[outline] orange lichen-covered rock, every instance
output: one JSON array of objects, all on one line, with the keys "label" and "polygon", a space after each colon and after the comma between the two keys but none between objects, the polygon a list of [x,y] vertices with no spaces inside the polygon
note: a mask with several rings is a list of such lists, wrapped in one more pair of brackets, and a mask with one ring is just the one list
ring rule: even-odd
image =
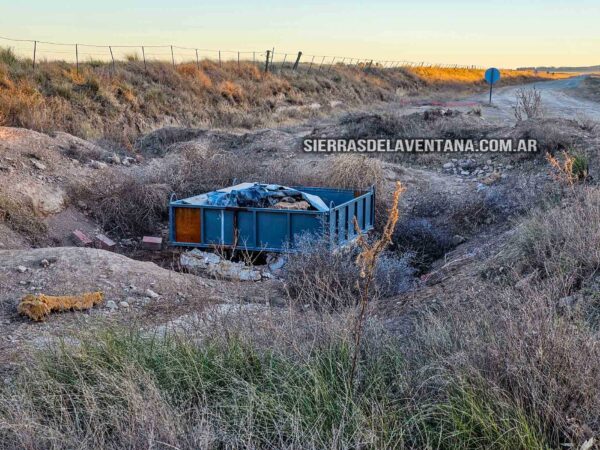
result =
[{"label": "orange lichen-covered rock", "polygon": [[104,295],[102,292],[92,292],[74,296],[50,296],[42,294],[35,295],[29,294],[22,299],[17,308],[19,313],[28,317],[35,321],[43,321],[52,311],[79,310],[91,309],[94,305],[104,302]]}]

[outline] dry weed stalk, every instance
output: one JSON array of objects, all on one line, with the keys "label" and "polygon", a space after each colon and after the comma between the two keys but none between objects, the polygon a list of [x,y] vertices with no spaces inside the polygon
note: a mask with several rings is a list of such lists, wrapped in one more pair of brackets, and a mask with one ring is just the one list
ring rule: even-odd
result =
[{"label": "dry weed stalk", "polygon": [[361,250],[355,261],[360,270],[360,277],[364,280],[362,288],[360,291],[360,300],[359,311],[355,321],[354,330],[355,345],[350,376],[350,382],[353,383],[354,379],[358,356],[360,349],[361,339],[366,312],[370,294],[370,290],[374,279],[377,260],[381,254],[387,247],[391,243],[394,230],[399,218],[399,201],[401,196],[406,189],[401,182],[397,182],[389,212],[387,221],[384,227],[381,237],[373,243],[369,243],[364,235],[362,234],[356,217],[354,219],[354,225],[358,235],[357,242]]},{"label": "dry weed stalk", "polygon": [[559,182],[563,182],[571,186],[572,186],[578,181],[587,177],[587,169],[585,168],[574,170],[577,159],[569,154],[565,151],[562,151],[564,161],[561,163],[557,158],[550,154],[545,155],[547,160],[556,171],[555,177]]},{"label": "dry weed stalk", "polygon": [[527,119],[535,119],[542,116],[542,102],[541,93],[535,87],[529,90],[523,89],[518,89],[516,93],[516,104],[513,108],[515,117],[518,122]]},{"label": "dry weed stalk", "polygon": [[103,302],[105,295],[101,292],[91,292],[76,296],[51,296],[40,294],[35,296],[31,294],[26,295],[21,301],[18,306],[18,312],[23,315],[27,316],[34,321],[43,321],[53,311],[80,310],[90,309],[95,305]]}]

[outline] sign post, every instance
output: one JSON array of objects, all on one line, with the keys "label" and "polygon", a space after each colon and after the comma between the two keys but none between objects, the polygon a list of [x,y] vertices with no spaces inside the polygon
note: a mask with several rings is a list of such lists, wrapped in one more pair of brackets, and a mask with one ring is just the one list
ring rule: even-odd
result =
[{"label": "sign post", "polygon": [[493,86],[500,78],[500,71],[496,68],[490,68],[486,70],[485,74],[485,78],[486,82],[490,85],[489,103],[491,106],[492,102],[492,96]]}]

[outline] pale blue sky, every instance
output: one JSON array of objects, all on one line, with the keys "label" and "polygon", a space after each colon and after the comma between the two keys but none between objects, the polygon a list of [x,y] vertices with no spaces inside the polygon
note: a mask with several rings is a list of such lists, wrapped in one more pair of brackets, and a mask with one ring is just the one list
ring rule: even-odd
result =
[{"label": "pale blue sky", "polygon": [[[74,43],[138,45],[166,44],[213,49],[242,50],[263,50],[274,46],[277,53],[301,50],[306,54],[333,55],[390,60],[407,60],[509,67],[525,65],[587,65],[600,63],[600,0],[486,1],[464,0],[449,1],[431,0],[324,1],[293,2],[288,0],[220,1],[163,0],[125,1],[108,0],[98,1],[36,0],[24,2],[0,0],[0,36]],[[24,43],[17,48],[23,51],[27,49]]]}]

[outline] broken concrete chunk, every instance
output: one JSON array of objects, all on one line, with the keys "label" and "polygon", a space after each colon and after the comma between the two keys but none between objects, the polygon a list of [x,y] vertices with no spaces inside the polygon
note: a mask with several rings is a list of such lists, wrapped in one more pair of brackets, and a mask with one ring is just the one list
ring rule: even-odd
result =
[{"label": "broken concrete chunk", "polygon": [[251,266],[247,266],[242,262],[235,262],[224,260],[216,254],[201,251],[197,249],[181,254],[180,261],[181,266],[193,273],[204,273],[219,278],[241,281],[259,281],[262,277],[261,271]]},{"label": "broken concrete chunk", "polygon": [[116,243],[106,236],[102,234],[97,234],[95,237],[95,243],[97,248],[100,248],[106,250],[112,250],[116,247]]},{"label": "broken concrete chunk", "polygon": [[142,240],[142,247],[147,250],[160,251],[162,248],[162,237],[144,236]]},{"label": "broken concrete chunk", "polygon": [[72,238],[77,246],[84,247],[90,246],[92,243],[92,241],[86,234],[79,230],[74,230],[72,233]]},{"label": "broken concrete chunk", "polygon": [[269,270],[274,272],[279,270],[283,268],[287,261],[286,257],[282,255],[277,255],[269,254],[267,257],[267,266]]}]

